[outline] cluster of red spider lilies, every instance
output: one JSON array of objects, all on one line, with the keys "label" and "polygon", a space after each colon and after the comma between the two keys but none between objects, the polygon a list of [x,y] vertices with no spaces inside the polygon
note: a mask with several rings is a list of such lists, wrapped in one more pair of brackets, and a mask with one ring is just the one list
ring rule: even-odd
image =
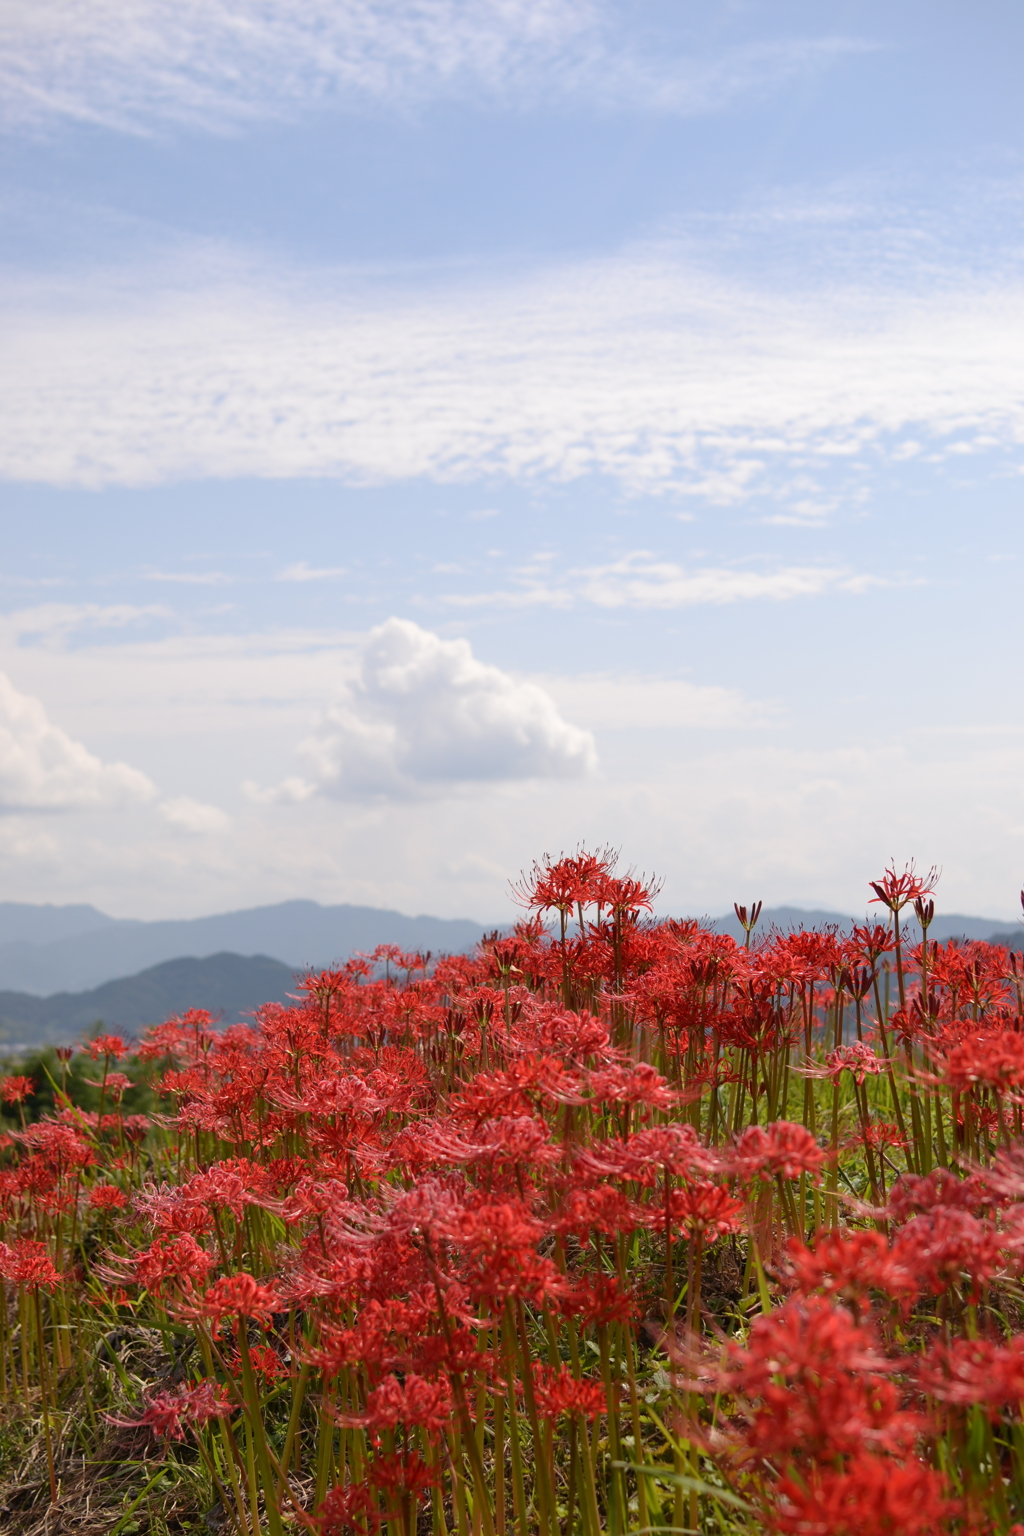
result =
[{"label": "cluster of red spider lilies", "polygon": [[[130,1050],[112,1035],[89,1041],[100,1104],[86,1111],[58,1081],[51,1115],[27,1119],[34,1081],[11,1075],[0,1086],[8,1111],[1,1155],[0,1394],[37,1419],[56,1499],[63,1447],[118,1435],[139,1461],[198,1474],[236,1531],[459,1536],[598,1536],[598,1532],[777,1532],[800,1536],[1024,1532],[1024,1138],[1024,970],[1020,955],[986,943],[930,943],[930,880],[890,870],[874,886],[880,921],[851,930],[757,935],[758,910],[739,908],[746,944],[692,922],[654,920],[650,884],[616,874],[612,856],[582,854],[537,865],[519,886],[525,920],[472,955],[438,959],[386,949],[304,980],[294,1007],[267,1005],[250,1025],[216,1031],[199,1011],[154,1027]],[[152,1341],[148,1381],[124,1364],[115,1343],[134,1334]],[[141,1082],[157,1097],[147,1116],[123,1108]]]}]

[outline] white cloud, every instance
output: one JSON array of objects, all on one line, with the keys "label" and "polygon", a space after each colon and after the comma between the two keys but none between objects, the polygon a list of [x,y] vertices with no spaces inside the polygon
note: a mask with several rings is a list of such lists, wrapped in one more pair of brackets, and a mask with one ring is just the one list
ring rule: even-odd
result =
[{"label": "white cloud", "polygon": [[900,742],[883,732],[876,744],[814,742],[814,732],[786,719],[777,735],[760,728],[756,740],[690,741],[684,754],[674,739],[606,745],[602,773],[584,781],[530,781],[488,785],[476,794],[339,804],[317,795],[283,813],[274,805],[243,808],[222,837],[184,839],[154,816],[65,819],[55,839],[52,819],[0,818],[0,855],[23,900],[87,900],[120,916],[183,916],[301,897],[473,917],[482,922],[515,921],[506,882],[541,852],[609,842],[622,848],[624,861],[667,876],[662,909],[676,913],[728,912],[734,900],[792,901],[863,913],[868,885],[892,856],[943,865],[942,910],[1004,914],[1004,926],[1012,927],[1024,851],[1024,736]]},{"label": "white cloud", "polygon": [[555,481],[602,474],[639,493],[669,489],[728,504],[759,496],[785,513],[822,505],[815,477],[870,466],[908,440],[942,452],[964,440],[1012,447],[1024,438],[1024,284],[1014,277],[905,272],[899,282],[862,290],[848,280],[799,296],[712,274],[676,246],[529,273],[415,288],[344,273],[295,274],[293,281],[218,276],[184,261],[175,280],[150,271],[132,285],[94,275],[70,291],[40,282],[9,283],[0,378],[0,475],[61,485],[142,484],[203,477],[336,477],[358,484],[409,479]]},{"label": "white cloud", "polygon": [[637,51],[642,39],[626,6],[601,0],[302,0],[97,0],[8,0],[0,11],[0,98],[7,123],[35,125],[63,119],[140,132],[154,123],[175,122],[216,128],[315,107],[380,105],[400,108],[439,96],[474,97],[513,106],[542,99],[575,100],[687,115],[719,111],[739,97],[757,97],[826,66],[843,54],[870,46],[844,37],[795,38],[727,47],[715,54],[685,44]]},{"label": "white cloud", "polygon": [[37,811],[97,809],[148,800],[157,793],[146,775],[122,763],[105,763],[49,720],[41,701],[17,691],[4,674],[0,673],[0,810],[32,810]]},{"label": "white cloud", "polygon": [[345,567],[310,567],[306,561],[300,561],[286,567],[277,578],[282,581],[293,582],[305,582],[336,579],[348,573]]},{"label": "white cloud", "polygon": [[[320,793],[340,799],[378,796],[403,797],[470,782],[583,777],[597,765],[592,735],[564,720],[549,693],[535,683],[520,681],[476,658],[467,640],[445,640],[411,622],[394,618],[370,631],[360,653],[358,674],[299,749],[306,777],[287,779],[271,797],[299,802]],[[250,790],[251,799],[268,798]]]},{"label": "white cloud", "polygon": [[186,796],[163,800],[158,807],[160,814],[170,826],[190,834],[201,835],[223,832],[230,824],[230,819],[225,812],[215,806],[203,803]]},{"label": "white cloud", "polygon": [[[505,882],[536,855],[585,841],[621,845],[625,861],[667,875],[666,910],[722,912],[754,897],[862,912],[867,886],[892,855],[942,863],[944,911],[1005,913],[1009,927],[1024,866],[1024,732],[997,689],[951,692],[940,718],[901,688],[878,691],[872,672],[836,683],[837,699],[809,684],[803,671],[754,668],[747,683],[698,629],[690,651],[657,652],[664,666],[694,665],[694,679],[631,674],[533,677],[562,719],[600,734],[601,772],[586,777],[479,783],[471,793],[415,793],[340,802],[320,793],[290,807],[236,804],[239,780],[257,764],[266,784],[295,772],[294,747],[341,678],[358,681],[361,635],[304,631],[135,638],[105,627],[97,610],[82,613],[92,628],[75,630],[69,610],[0,617],[0,662],[22,692],[45,698],[50,715],[106,762],[120,755],[129,732],[137,761],[159,762],[168,796],[223,806],[233,814],[224,830],[190,837],[148,806],[63,816],[0,816],[0,853],[8,884],[24,901],[89,901],[120,916],[184,916],[301,896],[511,922]],[[17,646],[17,634],[47,635],[48,618],[69,641]],[[565,669],[587,654],[568,647],[550,665]],[[986,711],[999,728],[981,728]]]},{"label": "white cloud", "polygon": [[231,584],[235,578],[227,573],[217,571],[203,572],[170,572],[151,570],[144,573],[144,579],[154,581],[185,585],[212,586]]},{"label": "white cloud", "polygon": [[886,583],[882,578],[824,566],[793,566],[764,570],[736,567],[687,567],[661,559],[647,551],[633,551],[606,565],[570,570],[560,575],[552,571],[542,572],[530,567],[512,573],[514,585],[504,590],[447,595],[444,600],[455,608],[522,608],[536,606],[567,609],[580,601],[604,608],[671,609],[706,604],[718,605],[753,599],[781,601],[833,592],[858,593]]},{"label": "white cloud", "polygon": [[587,727],[596,730],[707,730],[752,727],[769,722],[774,711],[747,699],[737,689],[697,684],[683,678],[650,676],[639,674],[586,673],[573,676],[552,676],[539,679],[563,711]]},{"label": "white cloud", "polygon": [[601,607],[674,608],[699,604],[721,604],[759,598],[780,601],[832,591],[860,592],[878,580],[837,569],[813,566],[784,567],[769,571],[712,567],[688,569],[641,551],[627,555],[616,562],[582,572],[581,597]]}]

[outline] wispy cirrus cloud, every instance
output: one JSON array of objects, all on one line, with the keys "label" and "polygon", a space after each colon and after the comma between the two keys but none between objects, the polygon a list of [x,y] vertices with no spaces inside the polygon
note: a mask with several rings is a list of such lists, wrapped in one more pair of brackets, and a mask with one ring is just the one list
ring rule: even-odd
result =
[{"label": "wispy cirrus cloud", "polygon": [[231,574],[219,571],[207,571],[181,572],[150,570],[144,572],[144,580],[190,586],[217,586],[230,584],[236,579]]},{"label": "wispy cirrus cloud", "polygon": [[719,275],[678,246],[661,246],[493,279],[376,283],[347,272],[293,274],[290,280],[180,266],[174,282],[152,270],[130,281],[97,278],[72,289],[25,280],[9,284],[0,389],[0,476],[63,485],[144,484],[186,478],[324,476],[365,484],[423,478],[442,483],[498,477],[524,483],[603,475],[640,494],[667,490],[721,504],[773,497],[782,515],[822,519],[821,477],[871,467],[911,442],[921,458],[1015,446],[1024,438],[1024,284],[1014,274],[923,270],[865,288],[843,278],[804,294]]},{"label": "wispy cirrus cloud", "polygon": [[729,566],[683,565],[640,549],[607,564],[557,571],[546,561],[538,561],[511,573],[511,585],[497,590],[447,594],[443,600],[454,608],[567,608],[583,603],[603,608],[672,609],[700,605],[720,605],[758,599],[778,602],[830,593],[859,594],[874,586],[886,585],[892,580],[835,566],[796,565],[759,569],[746,565]]},{"label": "wispy cirrus cloud", "polygon": [[724,604],[753,599],[783,601],[830,592],[858,593],[881,583],[878,577],[825,566],[785,566],[765,571],[744,568],[714,567],[687,568],[674,562],[662,560],[645,551],[638,551],[604,566],[592,567],[582,572],[579,593],[584,600],[605,608],[673,608],[702,604]]},{"label": "wispy cirrus cloud", "polygon": [[349,573],[347,567],[311,567],[306,561],[300,561],[290,565],[281,571],[278,577],[280,581],[302,583],[306,582],[337,579]]},{"label": "wispy cirrus cloud", "polygon": [[13,0],[0,10],[0,120],[11,126],[38,126],[65,120],[137,132],[172,123],[221,129],[256,119],[330,107],[382,106],[400,110],[437,97],[462,97],[514,108],[551,100],[688,115],[720,111],[739,98],[761,97],[871,44],[860,39],[833,35],[780,37],[709,51],[677,24],[675,41],[645,47],[627,7],[612,0],[307,0],[300,6],[289,0],[49,0],[45,5]]}]

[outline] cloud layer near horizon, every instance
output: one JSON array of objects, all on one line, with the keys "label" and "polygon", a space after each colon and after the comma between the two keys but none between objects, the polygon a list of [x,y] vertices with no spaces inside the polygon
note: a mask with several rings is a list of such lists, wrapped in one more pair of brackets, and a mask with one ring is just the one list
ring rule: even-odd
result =
[{"label": "cloud layer near horizon", "polygon": [[898,457],[1009,447],[1024,438],[1024,286],[1015,279],[955,273],[872,291],[841,283],[799,298],[710,274],[675,246],[491,280],[414,291],[341,274],[309,274],[301,283],[190,272],[171,284],[155,272],[123,285],[108,278],[72,292],[25,281],[9,283],[4,361],[0,368],[0,476],[57,485],[151,484],[189,477],[336,477],[356,484],[422,478],[448,483],[495,475],[519,482],[607,475],[634,492],[670,490],[728,504],[760,492],[816,516],[816,476],[892,453]]}]

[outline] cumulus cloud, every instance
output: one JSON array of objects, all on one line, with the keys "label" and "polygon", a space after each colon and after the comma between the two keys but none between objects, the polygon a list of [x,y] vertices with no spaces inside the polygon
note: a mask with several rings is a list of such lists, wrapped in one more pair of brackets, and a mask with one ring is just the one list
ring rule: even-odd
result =
[{"label": "cumulus cloud", "polygon": [[593,736],[565,720],[549,693],[536,684],[517,680],[499,668],[480,662],[465,639],[445,640],[409,621],[394,618],[370,631],[360,653],[358,674],[299,749],[306,776],[287,779],[271,797],[299,802],[320,793],[342,799],[370,796],[407,797],[448,786],[473,782],[583,777],[597,765]]},{"label": "cumulus cloud", "polygon": [[104,763],[50,721],[40,700],[18,692],[4,674],[0,673],[0,811],[28,810],[43,811],[108,808],[151,799],[157,791],[146,775],[122,763]]},{"label": "cumulus cloud", "polygon": [[440,96],[482,97],[507,104],[555,98],[689,115],[719,111],[738,97],[760,96],[868,44],[838,36],[799,37],[727,47],[712,54],[686,45],[685,26],[677,48],[637,50],[627,6],[603,0],[303,0],[117,0],[9,0],[0,10],[0,98],[7,123],[32,125],[64,119],[137,132],[162,121],[218,128],[316,106],[381,104],[398,108]]},{"label": "cumulus cloud", "polygon": [[873,465],[908,440],[925,445],[926,456],[958,446],[1014,447],[1024,434],[1024,285],[1013,275],[915,271],[866,289],[844,277],[797,296],[754,278],[720,276],[677,245],[525,273],[415,287],[408,277],[374,283],[354,273],[305,273],[286,286],[270,276],[229,279],[183,260],[181,281],[149,272],[121,288],[97,276],[71,293],[42,280],[9,286],[0,369],[0,475],[61,485],[143,484],[204,477],[336,477],[359,485],[422,478],[444,483],[504,477],[522,483],[604,475],[637,492],[671,490],[727,505],[761,495],[821,511],[817,479]]}]

